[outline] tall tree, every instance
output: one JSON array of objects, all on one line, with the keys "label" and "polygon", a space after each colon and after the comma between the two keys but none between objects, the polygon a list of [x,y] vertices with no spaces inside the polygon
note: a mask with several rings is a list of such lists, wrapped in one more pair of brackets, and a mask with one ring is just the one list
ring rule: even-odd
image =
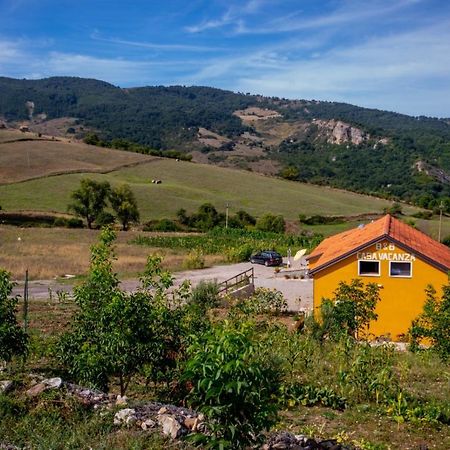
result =
[{"label": "tall tree", "polygon": [[110,199],[111,205],[118,218],[124,231],[128,230],[130,223],[138,223],[140,217],[136,199],[128,184],[124,184],[117,187],[110,192]]},{"label": "tall tree", "polygon": [[100,182],[90,179],[82,179],[80,183],[80,187],[71,194],[71,198],[75,201],[69,205],[69,209],[82,218],[86,219],[88,228],[91,229],[93,224],[96,219],[103,211],[106,206],[107,201],[110,190],[110,184],[107,182]]}]

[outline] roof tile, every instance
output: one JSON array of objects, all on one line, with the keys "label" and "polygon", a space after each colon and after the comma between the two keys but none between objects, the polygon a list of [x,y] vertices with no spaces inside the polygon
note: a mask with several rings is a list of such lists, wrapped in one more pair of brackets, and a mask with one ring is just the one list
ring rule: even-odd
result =
[{"label": "roof tile", "polygon": [[389,215],[385,216],[364,226],[340,233],[324,240],[308,257],[309,260],[316,260],[310,262],[311,273],[313,273],[350,255],[356,251],[366,246],[383,238],[389,238],[406,247],[438,266],[443,270],[450,270],[450,249],[446,246],[440,243],[418,230]]}]

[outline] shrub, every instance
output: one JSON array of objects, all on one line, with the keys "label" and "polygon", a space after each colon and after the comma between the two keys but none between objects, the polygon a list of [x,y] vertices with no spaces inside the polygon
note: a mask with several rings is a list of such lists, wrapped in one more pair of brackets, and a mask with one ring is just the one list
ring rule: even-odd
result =
[{"label": "shrub", "polygon": [[216,325],[213,329],[196,339],[188,349],[188,357],[182,379],[191,384],[192,388],[188,396],[188,403],[193,407],[200,409],[209,420],[209,424],[212,434],[209,444],[212,448],[243,448],[258,441],[261,433],[275,423],[278,406],[273,397],[279,390],[279,372],[260,356],[261,345],[255,337],[254,327],[249,323],[232,324],[226,321]]},{"label": "shrub", "polygon": [[276,216],[272,214],[266,214],[258,219],[256,223],[256,228],[262,231],[278,233],[285,233],[285,222],[284,217],[280,215]]},{"label": "shrub", "polygon": [[361,338],[367,330],[370,321],[376,320],[378,316],[375,312],[375,308],[380,299],[379,293],[380,287],[373,283],[364,284],[360,279],[353,279],[350,283],[340,282],[336,290],[332,299],[323,299],[320,307],[321,323],[316,325],[315,334],[320,338],[327,337],[334,338],[338,338],[343,334]]},{"label": "shrub", "polygon": [[16,317],[16,309],[18,301],[18,297],[10,297],[15,284],[10,279],[10,274],[6,271],[0,268],[0,361],[4,361],[9,362],[15,356],[22,356],[27,354],[28,336],[22,327],[19,326]]},{"label": "shrub", "polygon": [[227,251],[227,260],[230,262],[236,263],[240,262],[249,261],[250,258],[253,252],[253,246],[249,244],[245,244],[237,247],[230,247]]},{"label": "shrub", "polygon": [[184,258],[183,263],[183,267],[186,269],[203,269],[205,266],[205,259],[202,251],[197,250],[193,250]]},{"label": "shrub", "polygon": [[112,377],[118,377],[120,384],[120,391],[123,396],[133,375],[145,369],[147,376],[157,377],[175,365],[174,359],[181,346],[180,342],[183,336],[181,315],[184,310],[172,306],[186,285],[174,292],[171,303],[167,300],[166,293],[168,288],[172,287],[172,276],[160,268],[160,257],[149,257],[146,269],[141,279],[142,286],[136,293],[128,294],[120,289],[118,278],[112,269],[114,232],[109,229],[103,229],[100,236],[100,242],[92,247],[91,265],[87,280],[73,291],[78,309],[73,318],[69,331],[63,335],[58,346],[58,356],[70,375],[80,382],[87,383],[106,390]]},{"label": "shrub", "polygon": [[191,294],[189,298],[189,303],[196,305],[200,308],[204,310],[210,309],[218,306],[219,302],[219,288],[216,282],[201,281],[197,286],[193,288]]},{"label": "shrub", "polygon": [[443,361],[447,361],[450,357],[450,285],[443,286],[443,295],[439,300],[436,296],[436,291],[432,286],[428,286],[426,290],[426,300],[424,305],[422,314],[418,318],[414,320],[411,328],[409,332],[412,342],[412,349],[417,348],[418,344],[421,339],[426,339],[430,342],[432,347],[438,354]]},{"label": "shrub", "polygon": [[143,230],[146,231],[172,232],[181,231],[182,229],[179,224],[172,220],[165,218],[158,220],[153,220],[148,222],[143,226]]}]

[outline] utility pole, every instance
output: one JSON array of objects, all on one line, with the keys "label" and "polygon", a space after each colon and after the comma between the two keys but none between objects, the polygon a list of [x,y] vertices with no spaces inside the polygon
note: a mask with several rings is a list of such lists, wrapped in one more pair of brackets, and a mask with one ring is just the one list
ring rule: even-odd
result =
[{"label": "utility pole", "polygon": [[440,212],[439,225],[438,238],[438,242],[441,242],[441,238],[442,222],[442,217],[444,205],[443,201],[441,201],[439,206]]}]

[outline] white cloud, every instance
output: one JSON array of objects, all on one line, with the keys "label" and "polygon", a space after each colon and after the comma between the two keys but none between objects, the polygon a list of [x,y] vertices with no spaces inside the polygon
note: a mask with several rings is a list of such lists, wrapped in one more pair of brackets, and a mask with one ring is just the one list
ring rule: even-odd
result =
[{"label": "white cloud", "polygon": [[157,50],[172,51],[179,51],[202,52],[209,52],[216,51],[221,50],[216,47],[200,46],[196,45],[180,44],[162,44],[150,42],[135,41],[117,38],[107,38],[101,36],[98,32],[91,33],[91,38],[94,40],[116,44],[144,48]]}]

